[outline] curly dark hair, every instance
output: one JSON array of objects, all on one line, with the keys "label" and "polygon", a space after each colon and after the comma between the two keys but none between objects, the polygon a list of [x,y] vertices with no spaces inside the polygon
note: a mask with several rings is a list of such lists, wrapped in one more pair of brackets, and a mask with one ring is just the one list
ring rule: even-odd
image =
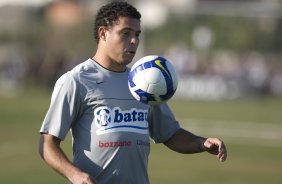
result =
[{"label": "curly dark hair", "polygon": [[99,27],[103,26],[107,28],[109,28],[117,21],[119,17],[127,17],[134,18],[139,20],[141,19],[141,15],[137,10],[137,9],[128,3],[123,1],[116,1],[105,5],[100,8],[96,16],[96,18],[94,24],[94,37],[98,43],[100,38],[99,37],[98,31]]}]

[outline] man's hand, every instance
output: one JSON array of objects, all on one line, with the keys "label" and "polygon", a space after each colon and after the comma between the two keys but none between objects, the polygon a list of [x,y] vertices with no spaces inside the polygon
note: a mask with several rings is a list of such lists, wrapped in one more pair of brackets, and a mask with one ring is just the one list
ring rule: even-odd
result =
[{"label": "man's hand", "polygon": [[71,184],[97,184],[94,179],[89,174],[82,171],[78,168],[74,166],[72,162],[68,159],[66,155],[61,148],[60,145],[61,140],[58,138],[52,135],[46,134],[41,134],[39,144],[39,152],[41,156],[44,160],[50,166],[57,172],[65,177],[73,183]]},{"label": "man's hand", "polygon": [[222,162],[224,162],[227,158],[227,150],[225,144],[220,139],[216,138],[208,138],[208,140],[207,138],[203,144],[203,146],[204,150],[212,154],[217,155],[218,159]]},{"label": "man's hand", "polygon": [[83,172],[79,172],[75,174],[74,174],[71,179],[72,184],[99,184],[91,177],[92,176],[88,174]]}]

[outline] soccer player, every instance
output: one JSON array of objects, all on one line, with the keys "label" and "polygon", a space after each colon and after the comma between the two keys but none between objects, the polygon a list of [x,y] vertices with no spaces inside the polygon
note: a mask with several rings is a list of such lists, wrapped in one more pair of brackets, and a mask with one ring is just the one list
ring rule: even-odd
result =
[{"label": "soccer player", "polygon": [[[69,180],[72,184],[111,184],[115,183],[126,184],[148,184],[149,180],[147,170],[150,147],[150,137],[157,143],[162,143],[174,151],[187,154],[207,151],[216,155],[220,161],[225,161],[228,154],[224,144],[219,138],[206,138],[195,135],[181,128],[170,109],[166,103],[159,106],[152,106],[141,103],[134,99],[130,93],[127,83],[127,78],[129,70],[127,66],[132,60],[136,52],[139,42],[139,36],[141,32],[140,23],[141,15],[134,7],[125,2],[113,2],[104,6],[99,10],[95,20],[94,35],[98,44],[96,52],[93,57],[80,64],[60,77],[55,84],[50,106],[40,130],[39,153],[49,166]],[[60,146],[60,142],[64,140],[69,130],[71,130],[73,141],[73,161],[69,160]]]}]

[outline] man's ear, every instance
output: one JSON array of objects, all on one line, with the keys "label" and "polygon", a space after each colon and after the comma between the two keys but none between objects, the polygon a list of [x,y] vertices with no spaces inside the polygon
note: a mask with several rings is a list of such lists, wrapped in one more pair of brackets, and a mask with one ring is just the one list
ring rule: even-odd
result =
[{"label": "man's ear", "polygon": [[98,30],[100,40],[106,41],[106,28],[102,26],[102,28],[101,26]]}]

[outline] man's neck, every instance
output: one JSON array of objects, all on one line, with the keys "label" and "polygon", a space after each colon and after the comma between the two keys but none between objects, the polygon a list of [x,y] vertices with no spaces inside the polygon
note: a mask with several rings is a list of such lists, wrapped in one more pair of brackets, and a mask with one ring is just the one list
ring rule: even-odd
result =
[{"label": "man's neck", "polygon": [[122,72],[126,70],[126,67],[124,66],[118,65],[117,62],[114,61],[107,57],[99,55],[97,52],[92,58],[93,60],[103,67],[109,70],[117,72]]}]

